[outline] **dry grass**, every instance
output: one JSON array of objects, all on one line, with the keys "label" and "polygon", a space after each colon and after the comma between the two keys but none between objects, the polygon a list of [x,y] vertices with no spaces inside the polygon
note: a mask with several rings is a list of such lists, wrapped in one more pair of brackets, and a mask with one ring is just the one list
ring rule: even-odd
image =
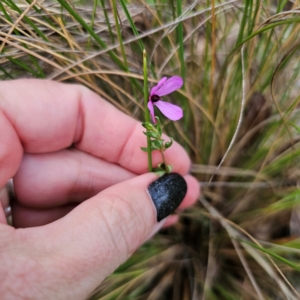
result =
[{"label": "dry grass", "polygon": [[160,77],[178,74],[184,77],[185,88],[172,96],[172,101],[184,106],[185,116],[182,121],[174,123],[164,122],[165,131],[184,145],[194,162],[192,170],[202,187],[202,196],[197,206],[182,213],[180,221],[177,225],[161,233],[141,248],[91,295],[92,299],[300,299],[299,272],[299,192],[297,188],[299,179],[299,85],[299,24],[300,18],[299,1],[182,1],[181,6],[173,1],[164,0],[120,1],[105,1],[80,3],[72,1],[22,1],[2,0],[0,6],[0,79],[27,77],[38,77],[84,84],[125,112],[138,119],[142,118],[143,100],[142,49],[147,49],[149,65],[149,83],[153,85]]}]

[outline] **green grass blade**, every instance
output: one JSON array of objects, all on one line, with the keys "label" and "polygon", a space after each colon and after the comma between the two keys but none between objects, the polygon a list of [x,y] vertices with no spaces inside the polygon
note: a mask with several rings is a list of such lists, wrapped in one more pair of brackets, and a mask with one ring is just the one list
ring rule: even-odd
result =
[{"label": "green grass blade", "polygon": [[105,1],[104,0],[100,0],[101,6],[102,6],[105,19],[106,23],[110,36],[112,44],[116,43],[115,42],[114,36],[111,26],[107,11],[107,9],[105,5]]},{"label": "green grass blade", "polygon": [[[23,18],[33,29],[39,36],[46,41],[48,41],[48,39],[39,28],[35,25],[33,21],[25,15]],[[10,7],[21,15],[23,13],[21,9],[13,2],[15,1],[7,0],[6,1],[7,3]]]},{"label": "green grass blade", "polygon": [[[68,2],[69,1],[61,0],[57,0],[63,8],[65,8],[76,21],[89,33],[102,48],[106,49],[107,47],[106,43],[97,35],[94,31],[83,19],[77,12]],[[112,51],[108,51],[108,53],[111,58],[122,70],[126,70],[125,66],[123,64],[120,60]]]},{"label": "green grass blade", "polygon": [[[180,22],[177,27],[177,42],[179,45],[179,50],[180,68],[181,72],[180,73],[182,78],[185,79],[186,77],[186,73],[184,55],[184,44],[183,39],[184,41],[183,30],[183,24],[184,23]],[[180,18],[182,14],[182,2],[181,0],[177,0],[177,18]]]},{"label": "green grass blade", "polygon": [[6,11],[4,7],[3,6],[2,2],[0,0],[0,9],[3,13],[6,19],[9,20],[10,23],[14,23],[13,22],[9,15]]},{"label": "green grass blade", "polygon": [[300,272],[300,265],[298,265],[283,257],[271,251],[257,245],[256,244],[245,241],[241,241],[239,242],[244,243],[250,245],[250,246],[255,248],[273,257],[297,271]]},{"label": "green grass blade", "polygon": [[[50,26],[55,27],[55,25],[50,18],[46,17],[48,16],[43,15],[42,17]],[[40,9],[35,5],[34,4],[33,8],[37,13],[41,14],[43,13],[41,9]],[[31,5],[32,1],[33,0],[26,0],[27,3]]]},{"label": "green grass blade", "polygon": [[0,66],[0,70],[9,78],[11,79],[15,79],[14,78],[10,73],[5,70],[6,69]]},{"label": "green grass blade", "polygon": [[[120,0],[120,3],[125,14],[132,30],[135,36],[138,37],[139,37],[139,33],[137,28],[136,27],[134,22],[127,8],[127,6],[124,0]],[[142,53],[145,48],[144,44],[140,38],[138,41],[138,43]],[[149,67],[150,69],[153,77],[156,78],[156,75],[154,71],[153,65],[150,62]]]},{"label": "green grass blade", "polygon": [[121,52],[123,59],[124,66],[127,72],[128,70],[128,64],[125,52],[125,50],[122,38],[120,24],[118,16],[117,6],[116,4],[116,0],[111,0],[112,4],[114,17],[115,21],[115,25],[117,30],[117,34],[121,51]]},{"label": "green grass blade", "polygon": [[26,64],[18,59],[17,58],[9,57],[7,58],[13,63],[27,71],[36,77],[39,78],[41,77],[40,73],[34,70]]},{"label": "green grass blade", "polygon": [[240,45],[243,39],[243,37],[245,30],[247,20],[249,20],[249,8],[251,5],[252,1],[246,0],[245,3],[245,7],[244,9],[242,18],[241,23],[239,30],[238,36],[236,41],[236,45]]},{"label": "green grass blade", "polygon": [[[135,36],[138,37],[139,35],[139,33],[131,16],[128,10],[124,0],[120,0],[120,5],[121,3],[122,9],[123,9],[128,21]],[[139,39],[138,42],[141,50],[142,52],[144,48],[145,49],[143,42]]]}]

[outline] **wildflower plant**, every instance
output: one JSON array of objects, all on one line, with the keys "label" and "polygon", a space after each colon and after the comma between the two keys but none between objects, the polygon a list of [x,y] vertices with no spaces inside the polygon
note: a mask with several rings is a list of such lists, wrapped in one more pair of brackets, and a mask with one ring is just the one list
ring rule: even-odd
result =
[{"label": "wildflower plant", "polygon": [[[169,78],[163,77],[156,86],[152,87],[148,97],[147,60],[145,49],[143,53],[144,81],[144,90],[145,112],[145,121],[141,125],[147,130],[143,132],[147,138],[147,147],[141,147],[142,150],[148,153],[148,170],[149,172],[153,171],[160,175],[171,172],[172,168],[171,165],[168,165],[165,160],[164,151],[171,147],[173,140],[170,136],[170,141],[165,142],[162,136],[162,129],[160,120],[158,116],[155,116],[154,107],[156,106],[161,112],[164,115],[172,121],[177,121],[183,117],[183,111],[179,106],[163,101],[161,97],[169,94],[181,88],[183,84],[182,78],[178,76],[173,76]],[[152,151],[160,151],[163,162],[156,167],[152,169]],[[152,121],[150,121],[150,115]]]}]

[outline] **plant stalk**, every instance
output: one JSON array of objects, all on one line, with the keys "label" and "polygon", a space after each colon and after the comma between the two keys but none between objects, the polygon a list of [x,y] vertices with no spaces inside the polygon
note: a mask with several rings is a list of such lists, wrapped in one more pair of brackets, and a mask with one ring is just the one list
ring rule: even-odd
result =
[{"label": "plant stalk", "polygon": [[[143,66],[144,86],[144,102],[145,118],[145,122],[150,122],[150,116],[148,108],[148,81],[147,62],[147,56],[145,48],[143,51]],[[148,164],[148,171],[151,172],[152,172],[152,162],[151,145],[151,141],[150,137],[147,136],[147,144]]]}]

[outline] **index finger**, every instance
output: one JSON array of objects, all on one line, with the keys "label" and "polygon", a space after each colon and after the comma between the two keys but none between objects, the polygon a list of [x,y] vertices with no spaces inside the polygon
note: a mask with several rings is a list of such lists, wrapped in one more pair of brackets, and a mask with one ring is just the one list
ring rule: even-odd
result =
[{"label": "index finger", "polygon": [[[143,128],[139,122],[123,113],[91,91],[81,85],[65,84],[47,80],[29,79],[20,80],[0,82],[0,126],[2,134],[2,151],[0,151],[0,168],[9,167],[12,174],[18,168],[23,151],[30,153],[43,153],[56,151],[67,148],[73,145],[77,148],[104,160],[118,164],[135,173],[140,174],[147,171],[147,154],[141,151],[140,147],[146,145],[146,139],[142,132]],[[190,161],[184,149],[176,142],[172,147],[166,151],[166,162],[173,165],[174,171],[184,174],[189,170]],[[153,153],[153,164],[161,163],[160,153]],[[10,143],[5,143],[8,139]]]}]

